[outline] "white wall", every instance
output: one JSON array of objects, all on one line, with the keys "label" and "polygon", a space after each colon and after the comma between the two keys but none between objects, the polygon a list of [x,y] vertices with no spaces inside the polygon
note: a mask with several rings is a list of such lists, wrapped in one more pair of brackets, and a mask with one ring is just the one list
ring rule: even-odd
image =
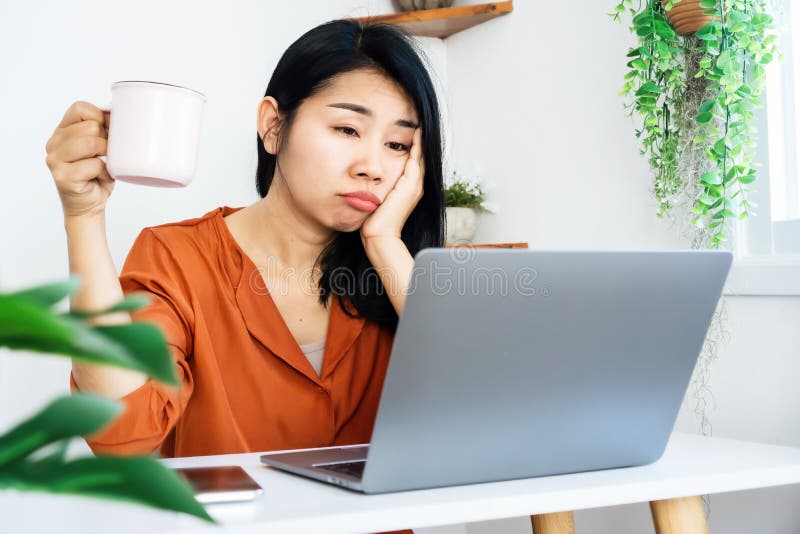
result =
[{"label": "white wall", "polygon": [[[61,278],[67,275],[66,248],[58,199],[44,160],[44,144],[71,101],[81,99],[104,104],[110,83],[122,79],[154,79],[193,86],[208,95],[198,172],[195,183],[186,190],[159,190],[118,183],[108,209],[109,242],[118,267],[137,233],[144,226],[200,215],[220,205],[243,205],[257,199],[253,188],[255,112],[277,58],[294,39],[314,25],[332,18],[389,12],[390,0],[337,0],[294,2],[241,1],[235,2],[143,1],[132,3],[15,1],[0,3],[0,100],[4,105],[0,144],[3,165],[0,174],[0,288],[11,289]],[[446,92],[452,147],[450,166],[481,168],[497,184],[494,196],[502,211],[482,218],[477,241],[529,241],[532,247],[675,248],[684,245],[664,223],[656,219],[649,191],[649,174],[617,95],[630,38],[625,28],[614,24],[605,15],[613,2],[541,2],[518,0],[511,14],[429,46]],[[717,404],[711,415],[715,435],[800,446],[800,398],[794,388],[800,365],[795,360],[800,298],[729,298],[730,341],[713,368],[711,386]],[[66,389],[68,363],[59,358],[18,356],[0,353],[0,430]],[[713,532],[797,532],[800,528],[797,487],[714,496],[711,524]],[[646,504],[578,512],[578,532],[648,533]],[[530,532],[527,518],[430,530],[437,533]],[[685,411],[679,420],[678,429],[694,431],[696,421]]]}]

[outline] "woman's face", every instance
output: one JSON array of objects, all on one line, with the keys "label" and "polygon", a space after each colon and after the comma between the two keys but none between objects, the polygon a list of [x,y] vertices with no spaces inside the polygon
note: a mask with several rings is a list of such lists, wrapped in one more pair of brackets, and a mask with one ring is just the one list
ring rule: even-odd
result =
[{"label": "woman's face", "polygon": [[403,173],[418,120],[414,105],[394,81],[374,71],[356,70],[335,77],[327,88],[302,103],[278,153],[278,166],[273,183],[286,189],[294,206],[300,213],[328,229],[347,232],[359,229],[375,208],[372,204],[347,199],[345,195],[355,192],[371,192],[382,202]]}]

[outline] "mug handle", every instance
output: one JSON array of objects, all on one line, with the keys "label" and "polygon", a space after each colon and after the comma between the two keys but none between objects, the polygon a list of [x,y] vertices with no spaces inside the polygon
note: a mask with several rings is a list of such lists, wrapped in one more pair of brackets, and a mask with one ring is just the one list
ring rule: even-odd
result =
[{"label": "mug handle", "polygon": [[[106,126],[107,132],[110,128],[110,122],[111,104],[109,104],[97,107],[105,114],[108,113],[108,120]],[[100,155],[96,157],[101,160],[107,164],[107,155]],[[105,121],[105,115],[104,118]]]}]

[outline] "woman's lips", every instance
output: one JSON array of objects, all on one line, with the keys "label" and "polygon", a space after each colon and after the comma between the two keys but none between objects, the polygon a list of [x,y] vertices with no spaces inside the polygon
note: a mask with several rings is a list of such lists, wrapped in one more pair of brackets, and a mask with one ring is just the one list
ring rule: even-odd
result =
[{"label": "woman's lips", "polygon": [[342,195],[343,199],[351,206],[361,211],[370,212],[374,211],[380,203],[380,199],[371,193],[365,192],[355,192]]}]

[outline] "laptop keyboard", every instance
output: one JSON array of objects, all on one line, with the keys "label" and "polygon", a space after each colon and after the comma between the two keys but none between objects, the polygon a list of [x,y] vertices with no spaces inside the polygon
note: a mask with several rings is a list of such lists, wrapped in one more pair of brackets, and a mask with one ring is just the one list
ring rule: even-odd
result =
[{"label": "laptop keyboard", "polygon": [[333,472],[352,476],[361,480],[364,471],[366,460],[358,460],[356,461],[335,463],[333,464],[317,464],[316,467]]}]

